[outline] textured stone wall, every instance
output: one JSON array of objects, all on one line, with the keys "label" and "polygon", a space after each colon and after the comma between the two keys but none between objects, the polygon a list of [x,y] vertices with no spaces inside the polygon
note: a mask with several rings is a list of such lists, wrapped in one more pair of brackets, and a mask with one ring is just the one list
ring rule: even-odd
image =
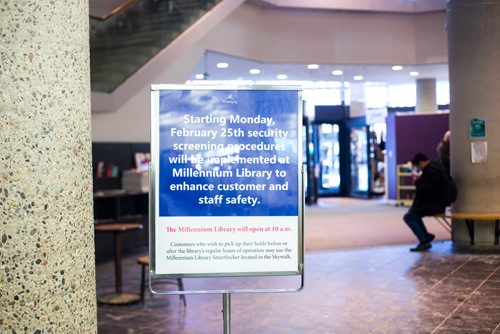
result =
[{"label": "textured stone wall", "polygon": [[0,262],[0,333],[96,333],[95,271],[93,231],[91,157],[88,9],[88,1],[74,0],[63,1],[3,0],[0,7]]}]

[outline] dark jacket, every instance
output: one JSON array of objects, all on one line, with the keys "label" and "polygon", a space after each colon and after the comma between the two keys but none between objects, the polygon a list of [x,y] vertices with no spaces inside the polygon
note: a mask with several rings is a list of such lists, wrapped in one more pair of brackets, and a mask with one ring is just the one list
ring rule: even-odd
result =
[{"label": "dark jacket", "polygon": [[442,173],[446,173],[445,169],[441,163],[432,160],[427,166],[423,168],[421,176],[415,181],[416,190],[412,206],[409,210],[423,216],[429,216],[444,212],[446,207],[439,198],[439,193],[442,177]]}]

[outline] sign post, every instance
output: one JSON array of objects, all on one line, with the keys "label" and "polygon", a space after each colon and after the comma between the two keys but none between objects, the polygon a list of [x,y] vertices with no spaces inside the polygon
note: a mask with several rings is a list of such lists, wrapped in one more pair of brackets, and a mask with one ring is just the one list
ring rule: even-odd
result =
[{"label": "sign post", "polygon": [[229,330],[230,293],[273,292],[300,291],[303,286],[304,255],[303,234],[303,209],[302,130],[301,91],[296,87],[196,87],[181,85],[153,85],[152,90],[152,125],[150,183],[150,281],[162,278],[254,277],[265,276],[301,276],[300,286],[292,288],[273,288],[256,290],[243,287],[235,289],[217,289],[206,291],[156,291],[151,287],[154,293],[223,293],[224,327]]},{"label": "sign post", "polygon": [[223,293],[223,326],[224,330],[223,332],[224,334],[228,334],[231,332],[230,328],[230,317],[231,297],[230,293]]}]

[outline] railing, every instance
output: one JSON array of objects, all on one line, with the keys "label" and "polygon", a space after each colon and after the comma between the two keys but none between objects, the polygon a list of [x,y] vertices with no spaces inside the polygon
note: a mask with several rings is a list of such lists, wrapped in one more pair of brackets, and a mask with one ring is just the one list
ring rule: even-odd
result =
[{"label": "railing", "polygon": [[[119,3],[109,3],[108,6],[103,7],[99,8],[92,8],[93,4],[94,3],[90,2],[91,9],[94,11],[89,14],[91,19],[103,21],[107,20],[113,16],[125,10],[125,9],[139,0],[126,0],[128,1],[123,0],[123,2]],[[101,12],[104,11],[104,14]]]},{"label": "railing", "polygon": [[92,91],[105,92],[111,92],[142,66],[157,53],[171,42],[221,0],[129,0],[102,16],[93,15],[90,20],[91,84]]}]

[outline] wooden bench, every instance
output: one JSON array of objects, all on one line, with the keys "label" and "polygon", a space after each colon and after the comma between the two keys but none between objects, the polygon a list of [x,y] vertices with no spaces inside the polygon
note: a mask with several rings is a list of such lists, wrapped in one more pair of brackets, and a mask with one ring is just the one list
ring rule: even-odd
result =
[{"label": "wooden bench", "polygon": [[470,213],[472,212],[464,213],[463,212],[457,213],[448,212],[446,213],[433,216],[446,228],[451,232],[452,225],[450,220],[464,220],[467,226],[468,231],[470,239],[470,245],[475,245],[475,221],[495,221],[495,239],[494,244],[499,246],[500,232],[500,213]]}]

